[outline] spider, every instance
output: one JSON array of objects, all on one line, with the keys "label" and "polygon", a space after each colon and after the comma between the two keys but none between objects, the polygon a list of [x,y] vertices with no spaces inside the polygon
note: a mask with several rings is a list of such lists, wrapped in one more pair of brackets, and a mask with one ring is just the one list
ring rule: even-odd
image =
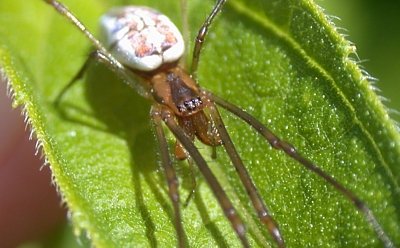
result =
[{"label": "spider", "polygon": [[[221,185],[194,143],[196,138],[213,149],[214,158],[216,146],[223,146],[238,174],[241,181],[247,192],[260,221],[265,227],[278,247],[285,247],[284,237],[277,223],[271,215],[250,176],[226,129],[217,107],[220,106],[240,118],[262,135],[274,149],[281,150],[307,168],[321,177],[343,194],[362,212],[386,247],[392,247],[393,243],[382,229],[372,212],[365,203],[316,165],[299,154],[291,144],[280,139],[258,120],[243,110],[200,86],[196,78],[197,69],[202,47],[211,24],[227,0],[219,0],[199,30],[195,40],[191,69],[189,73],[180,63],[185,51],[184,40],[175,25],[165,16],[151,8],[132,6],[112,9],[101,18],[101,27],[105,45],[94,37],[78,19],[60,2],[53,0],[44,0],[76,26],[92,43],[96,48],[79,72],[62,91],[56,101],[58,105],[62,96],[84,73],[92,60],[96,60],[107,65],[129,84],[152,102],[151,115],[160,151],[162,163],[174,212],[174,223],[179,247],[185,247],[184,231],[181,218],[180,197],[178,191],[179,183],[174,169],[163,128],[163,122],[176,138],[175,158],[179,160],[187,159],[190,164],[196,164],[214,194],[233,229],[244,247],[250,247],[246,232],[245,225]],[[193,196],[193,188],[186,202]]]}]

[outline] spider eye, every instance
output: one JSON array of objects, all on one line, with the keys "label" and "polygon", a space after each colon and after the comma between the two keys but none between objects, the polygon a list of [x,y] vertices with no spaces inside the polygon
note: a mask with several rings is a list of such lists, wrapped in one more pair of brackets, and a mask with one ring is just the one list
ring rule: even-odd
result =
[{"label": "spider eye", "polygon": [[200,98],[201,97],[197,97],[197,98],[192,99],[188,101],[183,102],[184,108],[185,109],[190,112],[196,110],[197,107],[201,106],[202,102]]}]

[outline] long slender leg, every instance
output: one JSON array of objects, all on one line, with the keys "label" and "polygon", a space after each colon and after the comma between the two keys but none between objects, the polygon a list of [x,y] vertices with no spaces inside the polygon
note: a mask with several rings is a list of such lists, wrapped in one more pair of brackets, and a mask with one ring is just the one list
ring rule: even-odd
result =
[{"label": "long slender leg", "polygon": [[285,247],[285,243],[281,234],[281,232],[277,224],[267,209],[254,184],[247,170],[244,165],[242,160],[236,150],[223,122],[218,110],[213,102],[208,101],[206,107],[209,111],[212,119],[219,133],[226,151],[235,167],[240,178],[258,214],[259,219],[265,225],[278,246],[279,247]]},{"label": "long slender leg", "polygon": [[192,63],[190,72],[195,79],[196,77],[197,70],[201,49],[208,31],[208,29],[217,13],[221,10],[226,1],[227,0],[219,0],[207,18],[198,32],[197,36],[195,39],[195,47],[194,47]]},{"label": "long slender leg", "polygon": [[151,111],[151,115],[154,122],[154,125],[161,153],[162,163],[167,181],[169,189],[169,195],[171,199],[173,205],[175,216],[175,227],[177,232],[178,242],[179,247],[185,247],[184,242],[184,232],[182,224],[181,213],[179,203],[180,205],[180,199],[178,190],[179,186],[179,182],[176,176],[169,153],[168,144],[166,140],[164,132],[162,126],[162,121],[160,112],[153,107]]},{"label": "long slender leg", "polygon": [[[72,13],[67,7],[57,1],[53,0],[43,0],[51,5],[61,14],[81,31],[91,42],[95,46],[96,50],[95,52],[91,54],[91,57],[95,57],[101,62],[105,64],[110,68],[116,72],[126,83],[138,91],[142,95],[148,98],[148,94],[146,90],[145,90],[148,86],[142,83],[143,81],[140,77],[124,67],[120,62],[114,58],[111,54],[102,44],[99,40],[95,38],[92,34]],[[86,63],[90,63],[87,61],[79,73],[83,74],[86,67],[87,67]],[[63,90],[62,94],[66,93],[64,92],[71,86],[68,86]],[[71,81],[70,83],[71,85],[75,82]],[[88,60],[91,60],[90,56]]]},{"label": "long slender leg", "polygon": [[87,59],[84,64],[78,72],[72,79],[62,90],[58,95],[54,103],[57,107],[58,106],[64,95],[73,85],[75,82],[81,79],[91,63],[93,59],[97,58],[99,57],[98,52],[99,51],[95,51],[91,53]]},{"label": "long slender leg", "polygon": [[114,58],[113,58],[107,50],[98,39],[95,38],[92,34],[72,13],[68,8],[61,3],[55,0],[43,0],[46,2],[51,5],[62,15],[78,28],[92,43],[96,48],[98,50],[103,54],[108,57],[109,60],[116,65],[121,65],[119,66],[124,67]]},{"label": "long slender leg", "polygon": [[55,100],[54,105],[58,106],[63,96],[73,85],[77,80],[81,79],[93,60],[104,64],[114,71],[118,75],[129,85],[135,89],[136,89],[138,93],[145,97],[149,94],[144,89],[145,85],[142,79],[135,74],[128,70],[123,67],[121,68],[113,66],[115,65],[108,58],[107,56],[102,53],[98,50],[97,51],[92,52],[87,59],[84,64],[72,80],[64,87]]},{"label": "long slender leg", "polygon": [[386,247],[394,247],[393,243],[384,231],[377,220],[370,208],[354,194],[318,167],[310,161],[299,154],[293,146],[289,143],[281,140],[264,125],[256,119],[236,106],[207,91],[205,94],[217,104],[239,117],[250,125],[268,141],[272,147],[278,150],[283,150],[288,155],[296,160],[310,170],[317,174],[342,193],[362,212],[363,212],[366,218],[370,223],[375,232],[385,246]]},{"label": "long slender leg", "polygon": [[231,223],[234,230],[240,239],[244,247],[250,247],[247,239],[244,225],[242,221],[239,217],[237,212],[233,206],[219,182],[208,166],[207,162],[204,159],[192,141],[183,131],[177,124],[175,120],[174,116],[171,111],[166,109],[161,110],[163,120],[179,142],[180,142],[190,155],[193,159],[214,193],[215,196],[219,202],[227,218]]}]

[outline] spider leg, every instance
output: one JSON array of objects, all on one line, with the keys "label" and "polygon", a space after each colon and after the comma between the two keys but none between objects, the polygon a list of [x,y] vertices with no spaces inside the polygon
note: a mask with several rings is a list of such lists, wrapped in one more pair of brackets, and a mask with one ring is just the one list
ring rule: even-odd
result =
[{"label": "spider leg", "polygon": [[198,32],[198,33],[195,39],[195,44],[193,54],[191,69],[190,73],[196,80],[196,75],[201,49],[208,31],[208,29],[217,13],[221,10],[226,1],[227,0],[218,0],[217,4],[215,6]]},{"label": "spider leg", "polygon": [[196,164],[211,188],[220,205],[224,212],[226,217],[230,222],[234,230],[241,241],[244,247],[250,247],[246,235],[245,227],[236,210],[233,206],[222,187],[213,173],[210,169],[207,163],[196,147],[193,142],[176,123],[175,118],[172,112],[168,109],[163,109],[159,108],[158,111],[156,108],[155,112],[157,115],[161,115],[161,117],[167,126],[177,139],[187,151],[193,160]]},{"label": "spider leg", "polygon": [[43,0],[47,3],[51,5],[62,15],[75,26],[89,39],[96,49],[96,51],[92,52],[87,60],[76,76],[74,77],[58,96],[55,103],[57,105],[61,99],[64,93],[73,85],[75,81],[81,78],[89,65],[91,60],[95,59],[100,62],[105,64],[121,77],[126,83],[138,91],[138,93],[146,98],[149,98],[148,90],[148,86],[144,84],[142,79],[137,75],[128,69],[114,58],[110,52],[105,48],[99,40],[95,38],[93,34],[80,22],[68,8],[61,3],[57,1],[53,0]]},{"label": "spider leg", "polygon": [[[262,199],[259,194],[257,189],[253,182],[238,153],[226,129],[222,119],[216,106],[212,101],[206,101],[206,108],[210,113],[212,120],[217,128],[222,140],[227,153],[236,169],[239,176],[251,200],[260,220],[266,227],[278,246],[279,247],[285,247],[285,243],[282,236],[281,232],[276,222],[271,215],[267,209]],[[205,92],[205,93],[207,97],[207,92]]]},{"label": "spider leg", "polygon": [[354,194],[317,166],[297,152],[294,146],[287,142],[281,140],[264,125],[252,116],[238,107],[228,102],[208,91],[205,92],[207,96],[218,105],[226,109],[243,120],[251,126],[265,138],[270,144],[274,148],[278,150],[283,150],[288,155],[313,172],[320,176],[344,195],[363,213],[377,235],[385,246],[386,247],[394,247],[393,243],[384,231],[378,221],[369,207]]},{"label": "spider leg", "polygon": [[122,66],[116,59],[111,56],[107,50],[98,39],[96,39],[90,31],[84,26],[82,22],[77,19],[74,15],[66,6],[59,2],[55,0],[43,0],[47,3],[53,6],[56,10],[58,12],[62,15],[80,30],[91,42],[96,48],[98,50],[102,53],[109,57],[108,59],[112,61],[114,64]]},{"label": "spider leg", "polygon": [[179,186],[179,182],[173,167],[169,152],[168,146],[162,126],[162,120],[160,111],[157,108],[153,107],[151,111],[151,115],[154,122],[154,127],[156,132],[156,136],[158,141],[161,154],[162,163],[167,181],[169,189],[169,195],[171,199],[173,205],[175,217],[175,227],[177,232],[178,242],[179,247],[184,247],[184,232],[182,224],[181,213],[179,203],[180,205],[180,199],[178,190]]},{"label": "spider leg", "polygon": [[64,86],[64,87],[60,93],[59,93],[54,102],[55,105],[58,106],[64,95],[70,88],[75,82],[83,78],[84,73],[85,73],[92,61],[94,59],[99,57],[98,51],[96,50],[90,54],[84,64],[78,72],[66,86]]},{"label": "spider leg", "polygon": [[84,64],[78,72],[66,86],[62,90],[58,95],[55,100],[54,105],[58,106],[64,94],[80,79],[81,79],[93,60],[104,64],[114,71],[118,75],[129,85],[137,90],[137,92],[143,96],[148,98],[148,94],[144,88],[144,84],[140,84],[144,81],[135,74],[125,68],[124,66],[120,67],[112,62],[114,61],[109,59],[109,57],[98,50],[91,52]]}]

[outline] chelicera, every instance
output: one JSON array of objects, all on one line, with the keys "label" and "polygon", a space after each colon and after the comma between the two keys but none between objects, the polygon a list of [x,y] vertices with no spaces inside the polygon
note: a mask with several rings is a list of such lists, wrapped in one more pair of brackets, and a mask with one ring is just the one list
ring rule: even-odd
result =
[{"label": "chelicera", "polygon": [[101,31],[103,38],[103,43],[96,39],[74,15],[61,3],[51,0],[45,0],[70,21],[90,40],[96,49],[89,58],[77,75],[64,89],[57,100],[57,104],[64,93],[85,71],[91,60],[95,59],[107,65],[126,81],[131,86],[136,89],[145,97],[153,102],[151,113],[158,142],[165,174],[174,211],[174,222],[179,247],[186,247],[181,217],[180,198],[178,191],[179,183],[173,167],[165,135],[162,126],[163,122],[176,138],[175,156],[177,160],[187,159],[197,166],[217,198],[225,215],[244,247],[250,247],[246,234],[245,225],[215,176],[194,143],[195,138],[215,149],[216,146],[224,146],[226,151],[240,178],[260,219],[278,247],[285,247],[284,237],[260,196],[226,129],[218,110],[217,105],[227,110],[242,119],[263,136],[274,149],[281,150],[307,168],[317,174],[347,197],[364,215],[385,246],[392,248],[393,244],[382,229],[372,212],[365,203],[329,175],[298,153],[290,143],[281,140],[259,121],[238,107],[200,87],[195,77],[201,49],[212,21],[225,4],[226,0],[219,0],[199,30],[195,40],[192,65],[190,73],[179,63],[185,52],[184,39],[175,26],[166,16],[150,8],[130,6],[112,9],[101,18]]}]

